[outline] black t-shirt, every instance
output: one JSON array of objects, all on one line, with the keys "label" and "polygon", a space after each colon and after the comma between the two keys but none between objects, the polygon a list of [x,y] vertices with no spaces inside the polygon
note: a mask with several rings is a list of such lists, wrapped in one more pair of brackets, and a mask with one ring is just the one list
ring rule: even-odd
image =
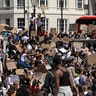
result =
[{"label": "black t-shirt", "polygon": [[70,86],[69,76],[69,72],[66,71],[65,73],[63,70],[63,75],[60,79],[60,86]]}]

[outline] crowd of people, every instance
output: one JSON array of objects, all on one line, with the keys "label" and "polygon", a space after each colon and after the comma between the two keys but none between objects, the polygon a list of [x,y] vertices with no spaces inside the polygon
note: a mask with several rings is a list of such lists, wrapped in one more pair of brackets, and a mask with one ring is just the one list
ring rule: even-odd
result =
[{"label": "crowd of people", "polygon": [[[32,23],[30,20],[29,32],[25,32],[20,30],[18,33],[14,33],[6,32],[6,37],[2,32],[2,36],[0,38],[1,42],[0,49],[0,96],[96,96],[96,63],[92,64],[88,64],[87,56],[91,55],[96,53],[96,46],[88,46],[85,42],[80,49],[81,50],[75,50],[74,42],[71,42],[71,39],[82,40],[88,40],[95,39],[96,37],[96,33],[95,31],[88,33],[80,34],[76,32],[72,34],[70,31],[68,35],[67,33],[53,34],[51,32],[47,32],[46,35],[43,36],[43,40],[42,41],[40,40],[42,24],[41,25],[40,17],[38,19],[37,27],[37,32],[38,32],[37,36],[32,36],[31,33],[32,30],[36,30],[33,23],[34,19],[32,16]],[[8,69],[7,62],[11,60],[15,60],[13,61],[17,64],[15,69]],[[16,72],[17,69],[23,69],[25,74],[21,74],[17,75]],[[52,42],[54,37],[58,39],[57,40],[56,42]],[[65,38],[70,39],[70,41],[65,41],[64,37]],[[38,77],[36,76],[36,72],[41,76]],[[15,80],[11,80],[12,78],[10,77],[14,76]],[[37,72],[36,69],[40,69]],[[38,16],[40,16],[41,15],[39,13]],[[44,76],[41,75],[45,74]]]}]

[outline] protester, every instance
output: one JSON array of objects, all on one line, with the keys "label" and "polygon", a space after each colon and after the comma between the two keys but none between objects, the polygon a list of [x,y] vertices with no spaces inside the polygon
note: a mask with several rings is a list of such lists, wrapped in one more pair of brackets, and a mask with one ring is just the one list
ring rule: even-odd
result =
[{"label": "protester", "polygon": [[37,22],[36,21],[37,25],[37,35],[39,36],[43,36],[44,35],[43,26],[43,21],[45,18],[45,13],[43,11],[44,17],[41,17],[41,13],[38,13]]},{"label": "protester", "polygon": [[35,31],[35,23],[36,21],[35,20],[34,13],[31,13],[30,21],[29,30],[29,37],[30,37],[32,33],[30,32]]},{"label": "protester", "polygon": [[[82,95],[89,96],[95,96],[96,94],[96,65],[93,57],[90,63],[89,62],[87,57],[92,56],[92,57],[95,55],[96,51],[95,41],[93,45],[92,43],[84,42],[92,39],[96,37],[96,32],[95,32],[80,34],[76,32],[69,32],[69,34],[63,32],[59,34],[54,34],[50,32],[46,32],[46,34],[44,34],[45,30],[44,31],[43,21],[45,18],[45,13],[43,13],[44,17],[41,16],[41,13],[39,13],[37,18],[36,20],[33,13],[32,16],[34,16],[30,18],[29,34],[23,30],[24,31],[16,33],[14,32],[8,32],[8,39],[4,37],[1,38],[2,44],[1,42],[0,51],[0,95],[7,96],[5,95],[11,96],[9,95],[16,96],[45,96],[61,96],[61,94],[68,96],[78,96],[84,94]],[[37,36],[31,36],[31,31],[33,30],[34,32],[34,24],[36,25],[37,23]],[[80,41],[84,40],[82,47],[78,45],[77,47],[75,43],[75,39],[77,41],[81,40]],[[43,79],[41,75],[39,76],[36,75],[36,72],[42,73],[42,75],[45,75]],[[45,37],[41,40],[40,41],[40,36]],[[6,47],[4,46],[5,42],[6,40]],[[15,68],[12,67],[14,67],[14,63],[16,64]],[[53,40],[55,36],[56,40]],[[7,68],[10,67],[14,69]],[[20,70],[19,72],[18,74],[18,70]],[[35,75],[35,79],[33,78]],[[11,63],[11,66],[7,66],[10,65]]]},{"label": "protester", "polygon": [[73,96],[73,94],[71,90],[71,88],[75,89],[75,90],[78,94],[78,91],[76,87],[73,82],[72,77],[65,67],[61,65],[63,64],[61,64],[62,62],[61,57],[57,55],[57,57],[56,55],[53,59],[53,63],[56,68],[57,69],[55,73],[56,87],[55,91],[54,96],[61,96],[58,94],[65,94],[66,96],[70,96],[68,95]]}]

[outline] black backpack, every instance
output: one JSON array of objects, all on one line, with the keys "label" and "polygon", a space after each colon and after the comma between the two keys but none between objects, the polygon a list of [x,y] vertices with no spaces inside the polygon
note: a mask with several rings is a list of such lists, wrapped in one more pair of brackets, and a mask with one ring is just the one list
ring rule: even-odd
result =
[{"label": "black backpack", "polygon": [[54,94],[55,86],[55,82],[54,73],[52,71],[48,71],[47,75],[46,75],[44,84],[45,92],[45,93],[49,94],[47,93],[51,93]]}]

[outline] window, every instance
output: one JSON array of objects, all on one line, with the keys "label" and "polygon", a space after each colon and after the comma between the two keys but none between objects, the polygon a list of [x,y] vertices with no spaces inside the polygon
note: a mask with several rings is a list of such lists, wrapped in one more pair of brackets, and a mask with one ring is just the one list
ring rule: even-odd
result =
[{"label": "window", "polygon": [[10,0],[5,0],[5,7],[9,7],[10,5]]},{"label": "window", "polygon": [[67,8],[67,0],[57,0],[57,8],[60,8],[62,4],[63,9],[64,8]]},{"label": "window", "polygon": [[17,8],[21,8],[19,9],[24,8],[24,0],[17,0]]},{"label": "window", "polygon": [[43,25],[45,30],[48,30],[48,18],[45,18],[43,21]]},{"label": "window", "polygon": [[76,8],[82,9],[83,7],[84,9],[84,0],[76,0]]},{"label": "window", "polygon": [[17,21],[18,28],[24,28],[25,24],[24,26],[24,18],[18,18]]},{"label": "window", "polygon": [[10,26],[10,19],[8,18],[6,19],[5,20],[5,24],[6,24]]},{"label": "window", "polygon": [[61,23],[61,19],[57,19],[57,29],[58,33],[62,32],[63,29],[63,32],[67,32],[67,19],[62,19],[62,21]]},{"label": "window", "polygon": [[48,0],[38,0],[38,6],[39,8],[42,4],[46,7],[48,7]]}]

